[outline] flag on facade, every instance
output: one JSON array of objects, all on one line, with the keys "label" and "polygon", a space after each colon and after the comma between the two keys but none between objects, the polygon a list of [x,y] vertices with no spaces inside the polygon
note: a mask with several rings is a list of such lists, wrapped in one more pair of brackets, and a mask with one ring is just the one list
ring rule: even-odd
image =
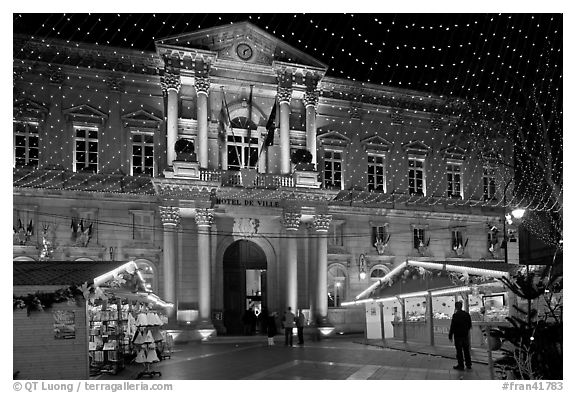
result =
[{"label": "flag on facade", "polygon": [[222,104],[221,109],[219,114],[220,132],[221,137],[225,137],[227,133],[227,131],[230,125],[228,114],[226,110],[226,105],[224,101],[224,99],[222,99]]},{"label": "flag on facade", "polygon": [[265,141],[265,146],[272,146],[274,141],[274,134],[276,126],[275,122],[276,114],[276,101],[271,111],[268,121],[266,125],[266,128],[268,132]]}]

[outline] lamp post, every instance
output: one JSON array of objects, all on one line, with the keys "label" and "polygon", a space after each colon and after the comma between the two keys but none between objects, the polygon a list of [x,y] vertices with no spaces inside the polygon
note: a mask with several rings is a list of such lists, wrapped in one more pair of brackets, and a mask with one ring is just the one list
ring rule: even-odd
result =
[{"label": "lamp post", "polygon": [[[508,186],[512,183],[513,177],[507,183],[504,189],[503,201],[505,210],[503,227],[504,231],[505,251],[505,263],[508,264],[508,234],[506,226],[507,223],[512,224],[514,218],[518,220],[522,219],[525,213],[525,209],[519,208],[518,207],[512,210],[511,213],[506,213],[507,204],[507,200],[506,193]],[[527,313],[528,321],[527,319],[528,328],[531,329],[531,300],[529,296],[527,299]],[[530,266],[526,265],[526,270],[529,274],[529,267]]]}]

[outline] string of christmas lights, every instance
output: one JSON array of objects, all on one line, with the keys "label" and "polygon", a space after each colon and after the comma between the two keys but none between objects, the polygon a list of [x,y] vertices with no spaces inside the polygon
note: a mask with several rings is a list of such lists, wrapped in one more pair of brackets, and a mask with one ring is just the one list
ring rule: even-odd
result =
[{"label": "string of christmas lights", "polygon": [[[534,90],[536,98],[544,107],[561,93],[561,15],[470,15],[437,17],[438,21],[415,15],[383,15],[378,17],[350,14],[326,17],[319,15],[204,15],[196,17],[181,15],[126,15],[70,14],[46,16],[42,24],[25,23],[30,16],[15,14],[15,33],[25,26],[38,26],[30,33],[42,40],[55,37],[73,41],[93,42],[98,45],[136,48],[139,55],[154,58],[154,40],[192,30],[241,21],[247,19],[292,45],[315,56],[329,66],[328,75],[371,83],[430,91],[429,97],[471,97],[506,114],[514,114],[527,91]],[[473,200],[472,196],[480,193],[482,185],[478,179],[464,177],[462,187],[467,191],[462,200],[452,200],[447,203],[455,206],[466,203],[472,206],[503,206],[526,205],[535,210],[561,210],[562,185],[559,195],[546,191],[540,183],[531,183],[533,194],[505,198],[497,193],[498,200],[489,202]],[[421,139],[423,129],[426,143],[433,147],[433,152],[451,142],[444,132],[432,133],[426,121],[408,117],[404,124],[391,131],[377,130],[378,134],[387,139]],[[442,202],[436,196],[445,194],[443,182],[437,180],[445,176],[445,165],[428,166],[427,170],[426,195],[405,197],[408,203],[437,205]],[[83,98],[82,92],[99,90],[78,75],[72,86],[65,86],[62,101],[70,95],[75,105],[90,104],[99,109],[106,109]],[[365,109],[353,140],[357,141],[374,134],[374,125],[387,123],[386,119],[378,120],[375,116],[383,113],[381,108]],[[61,177],[61,173],[56,172],[39,183],[36,177],[27,173],[15,180],[22,186],[47,187]],[[99,172],[104,173],[113,168],[125,148],[115,134],[107,147],[117,146],[109,161],[99,163]],[[526,123],[525,136],[528,140],[538,138],[537,113],[524,112],[518,122]],[[70,141],[60,142],[58,133],[53,133],[55,149],[48,148],[48,162],[61,160]],[[407,189],[407,174],[396,164],[387,169],[386,177],[404,180],[395,186],[399,189]],[[352,121],[324,117],[322,98],[318,117],[343,130],[349,130]],[[492,142],[513,141],[517,136],[517,126],[509,119],[504,133]],[[93,181],[108,191],[113,191],[112,175],[104,175]],[[347,178],[365,177],[365,167],[348,165]],[[132,64],[122,72],[124,81],[134,83],[130,76],[141,72],[138,65]],[[469,173],[481,173],[483,163],[467,161]],[[540,154],[538,143],[523,148],[532,158]],[[351,157],[364,153],[359,143],[351,143],[349,153]],[[237,91],[230,91],[231,101],[241,96],[242,81],[236,80]],[[372,204],[379,196],[360,196],[355,202]],[[534,172],[520,172],[520,182],[534,179]],[[485,113],[477,112],[471,114],[485,120],[496,120]],[[303,113],[292,114],[303,128]],[[163,108],[163,97],[157,95],[156,108]],[[402,108],[402,98],[393,96],[392,101]],[[263,113],[267,113],[271,103],[262,102]],[[496,183],[502,186],[509,178],[499,177]],[[561,137],[556,143],[555,150],[562,151]],[[137,185],[138,179],[126,178],[128,184]],[[378,100],[379,96],[367,94],[366,100]],[[561,165],[561,155],[556,155],[556,166]],[[471,155],[478,146],[468,145]],[[89,190],[92,186],[85,184],[80,190]],[[347,110],[332,104],[331,109]],[[445,100],[446,106],[441,110],[448,110],[449,100]],[[50,64],[51,59],[37,58]],[[78,189],[69,185],[62,189]],[[126,88],[122,94],[130,94]],[[64,157],[71,162],[73,157]],[[29,49],[26,45],[20,51]]]}]

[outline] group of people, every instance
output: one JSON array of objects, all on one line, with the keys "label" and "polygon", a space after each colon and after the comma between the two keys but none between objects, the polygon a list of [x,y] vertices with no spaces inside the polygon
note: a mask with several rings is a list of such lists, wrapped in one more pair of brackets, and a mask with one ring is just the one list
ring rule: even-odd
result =
[{"label": "group of people", "polygon": [[[448,337],[450,341],[454,343],[456,351],[457,363],[453,368],[458,370],[471,369],[470,340],[470,332],[472,325],[470,314],[463,310],[463,305],[460,300],[455,303],[455,312],[452,318]],[[277,312],[272,312],[266,316],[265,323],[262,329],[267,331],[268,343],[269,347],[275,345],[274,338],[280,329],[284,330],[285,342],[285,346],[293,346],[293,329],[297,328],[298,345],[304,345],[304,339],[303,330],[306,323],[306,319],[301,309],[296,317],[289,306],[280,321]],[[248,328],[244,333],[253,334],[253,328],[256,324],[257,318],[256,314],[250,308],[245,315],[249,315],[243,321]]]},{"label": "group of people", "polygon": [[275,345],[274,341],[274,337],[278,334],[279,330],[283,330],[284,332],[286,346],[293,346],[293,329],[297,328],[298,345],[304,345],[304,339],[303,330],[306,323],[306,319],[302,311],[300,310],[297,316],[292,312],[291,307],[288,307],[282,318],[280,320],[277,312],[270,313],[267,319],[266,328],[269,346]]}]

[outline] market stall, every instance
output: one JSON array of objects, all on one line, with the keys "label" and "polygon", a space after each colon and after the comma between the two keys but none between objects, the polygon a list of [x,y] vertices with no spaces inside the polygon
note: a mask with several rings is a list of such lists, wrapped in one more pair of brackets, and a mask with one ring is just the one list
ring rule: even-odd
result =
[{"label": "market stall", "polygon": [[487,321],[493,326],[505,324],[515,298],[497,278],[508,277],[520,266],[510,264],[491,262],[450,262],[406,261],[357,296],[355,300],[342,305],[347,306],[364,304],[366,308],[367,338],[374,339],[390,338],[433,345],[449,344],[448,335],[455,302],[459,300],[463,302],[464,308],[469,311],[473,321],[471,336],[471,346],[481,347],[486,345],[485,325]]},{"label": "market stall", "polygon": [[[141,359],[140,355],[144,353],[143,371],[151,371],[150,364],[160,360],[163,353],[168,352],[166,334],[160,328],[166,322],[165,309],[170,306],[145,288],[145,284],[134,262],[52,261],[46,262],[14,262],[13,270],[14,332],[13,349],[14,353],[13,370],[15,378],[32,379],[84,379],[104,373],[117,373],[128,363]],[[137,341],[139,334],[150,332],[152,339],[144,344]],[[141,315],[151,316],[145,320],[147,325],[138,324]],[[154,353],[147,350],[154,347]]]}]

